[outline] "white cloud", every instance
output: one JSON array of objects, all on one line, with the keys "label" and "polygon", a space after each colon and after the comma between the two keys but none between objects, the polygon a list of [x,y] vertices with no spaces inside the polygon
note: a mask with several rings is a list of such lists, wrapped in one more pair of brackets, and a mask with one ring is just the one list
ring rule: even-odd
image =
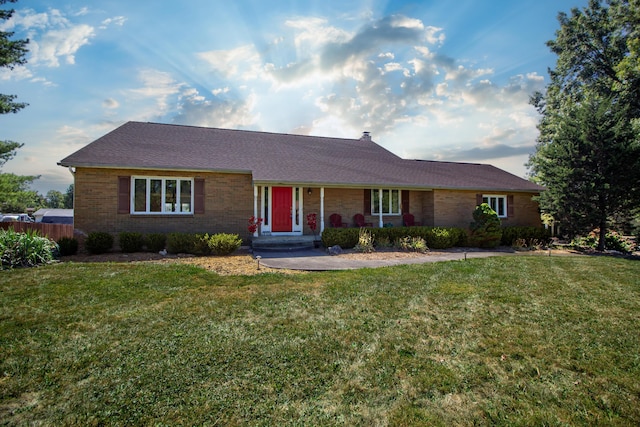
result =
[{"label": "white cloud", "polygon": [[80,48],[89,43],[91,38],[96,35],[92,26],[81,24],[64,29],[58,30],[52,30],[45,33],[39,41],[32,41],[30,45],[30,50],[32,54],[30,61],[33,64],[42,64],[52,67],[58,67],[60,64],[59,59],[63,58],[67,64],[75,64],[75,55]]},{"label": "white cloud", "polygon": [[143,100],[150,100],[154,101],[155,106],[152,113],[142,111],[139,113],[143,116],[154,116],[166,113],[169,109],[169,98],[180,93],[183,84],[178,82],[168,73],[151,69],[145,69],[138,72],[138,78],[142,84],[142,87],[127,91],[136,99]]},{"label": "white cloud", "polygon": [[427,40],[430,44],[441,45],[443,44],[446,38],[442,28],[434,27],[429,25],[426,30],[427,36],[426,34]]},{"label": "white cloud", "polygon": [[215,98],[208,100],[199,95],[197,91],[189,91],[189,95],[182,97],[179,102],[178,114],[174,116],[173,122],[177,124],[186,124],[196,126],[228,128],[246,128],[252,126],[254,123],[255,116],[252,111],[255,100],[254,96],[250,96],[245,100]]},{"label": "white cloud", "polygon": [[100,27],[99,28],[104,30],[105,29],[112,25],[122,27],[126,21],[127,19],[126,17],[122,16],[118,16],[116,17],[110,18],[103,20]]},{"label": "white cloud", "polygon": [[215,50],[199,53],[197,56],[208,63],[214,70],[220,73],[226,78],[239,77],[243,79],[255,79],[260,73],[261,66],[260,63],[260,56],[253,45],[247,45],[229,50]]}]

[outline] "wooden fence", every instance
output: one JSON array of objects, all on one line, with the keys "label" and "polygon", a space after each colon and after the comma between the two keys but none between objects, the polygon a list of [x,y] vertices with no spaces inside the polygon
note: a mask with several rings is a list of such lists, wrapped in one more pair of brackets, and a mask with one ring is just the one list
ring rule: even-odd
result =
[{"label": "wooden fence", "polygon": [[6,229],[13,228],[14,231],[19,232],[24,232],[28,230],[35,230],[39,231],[40,235],[46,236],[51,239],[57,242],[63,237],[74,238],[74,226],[67,224],[32,223],[24,222],[0,222],[0,229]]}]

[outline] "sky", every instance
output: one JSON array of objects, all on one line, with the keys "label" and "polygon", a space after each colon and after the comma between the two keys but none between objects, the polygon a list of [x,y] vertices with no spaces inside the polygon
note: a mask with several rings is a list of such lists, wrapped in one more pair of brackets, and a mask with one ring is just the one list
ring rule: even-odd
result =
[{"label": "sky", "polygon": [[[533,91],[543,91],[549,81],[548,68],[554,68],[556,59],[545,44],[558,30],[557,13],[587,6],[587,0],[460,0],[456,1],[294,0],[186,0],[182,1],[116,0],[93,2],[85,0],[22,0],[1,6],[17,10],[11,20],[0,22],[0,31],[16,32],[13,38],[29,38],[27,64],[10,69],[0,68],[0,93],[13,94],[30,105],[16,114],[0,115],[0,138],[25,144],[1,170],[22,175],[40,175],[31,187],[44,195],[49,189],[64,192],[73,181],[70,171],[56,164],[63,158],[128,121],[140,121],[358,139],[367,130],[374,141],[402,158],[493,164],[518,176],[527,177],[527,157],[535,151],[539,115],[528,102]],[[180,154],[180,143],[176,140],[176,155]]]}]

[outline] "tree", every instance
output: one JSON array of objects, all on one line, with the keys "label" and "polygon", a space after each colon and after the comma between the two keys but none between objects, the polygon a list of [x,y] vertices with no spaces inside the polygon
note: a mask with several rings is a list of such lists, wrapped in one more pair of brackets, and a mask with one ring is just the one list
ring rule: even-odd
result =
[{"label": "tree", "polygon": [[64,201],[65,195],[59,191],[55,190],[49,190],[45,197],[46,207],[54,209],[59,208],[64,208]]},{"label": "tree", "polygon": [[70,209],[74,208],[73,207],[74,197],[74,184],[70,184],[68,187],[64,196],[64,199],[63,208]]},{"label": "tree", "polygon": [[[0,209],[4,212],[16,212],[23,211],[28,207],[35,207],[41,205],[43,199],[34,191],[29,190],[29,185],[39,176],[19,176],[14,174],[0,173]],[[24,39],[12,40],[14,33],[0,31],[0,66],[12,69],[17,65],[22,65],[26,63],[25,56],[27,52],[26,46],[29,40]],[[0,94],[0,114],[16,113],[28,104],[15,102],[16,96]],[[11,141],[0,141],[0,168],[15,156],[16,150],[22,147],[22,144]],[[15,10],[0,9],[0,22],[10,19]],[[18,0],[0,0],[0,5],[10,2],[14,3]]]},{"label": "tree", "polygon": [[[27,50],[28,39],[11,40],[14,34],[13,32],[6,32],[0,31],[0,67],[5,67],[12,69],[17,65],[22,65],[26,63],[25,57]],[[13,95],[0,94],[0,114],[15,113],[26,106],[28,104],[15,102],[14,101],[17,97]],[[0,9],[0,22],[10,19],[14,13],[14,9]],[[8,2],[14,3],[18,0],[0,0],[0,6]]]},{"label": "tree", "polygon": [[628,213],[640,200],[640,150],[639,125],[640,109],[637,84],[639,72],[622,65],[629,57],[629,36],[633,34],[627,19],[630,8],[637,7],[638,0],[627,1],[609,0],[605,6],[598,0],[591,0],[588,7],[583,10],[573,9],[570,17],[563,13],[559,15],[560,28],[556,33],[556,39],[548,42],[548,46],[558,57],[555,70],[550,70],[551,79],[545,94],[535,93],[531,100],[541,114],[536,152],[530,157],[529,164],[532,179],[548,188],[538,199],[542,210],[562,222],[564,230],[572,234],[584,233],[599,226],[600,230],[599,250],[605,250],[605,234],[613,215]]}]

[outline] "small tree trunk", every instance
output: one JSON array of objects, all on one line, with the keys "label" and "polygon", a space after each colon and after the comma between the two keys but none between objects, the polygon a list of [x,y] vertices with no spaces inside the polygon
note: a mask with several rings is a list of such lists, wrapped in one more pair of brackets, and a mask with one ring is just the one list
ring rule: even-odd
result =
[{"label": "small tree trunk", "polygon": [[605,251],[606,247],[606,230],[607,224],[606,220],[601,220],[600,225],[599,239],[598,246],[598,251]]}]

